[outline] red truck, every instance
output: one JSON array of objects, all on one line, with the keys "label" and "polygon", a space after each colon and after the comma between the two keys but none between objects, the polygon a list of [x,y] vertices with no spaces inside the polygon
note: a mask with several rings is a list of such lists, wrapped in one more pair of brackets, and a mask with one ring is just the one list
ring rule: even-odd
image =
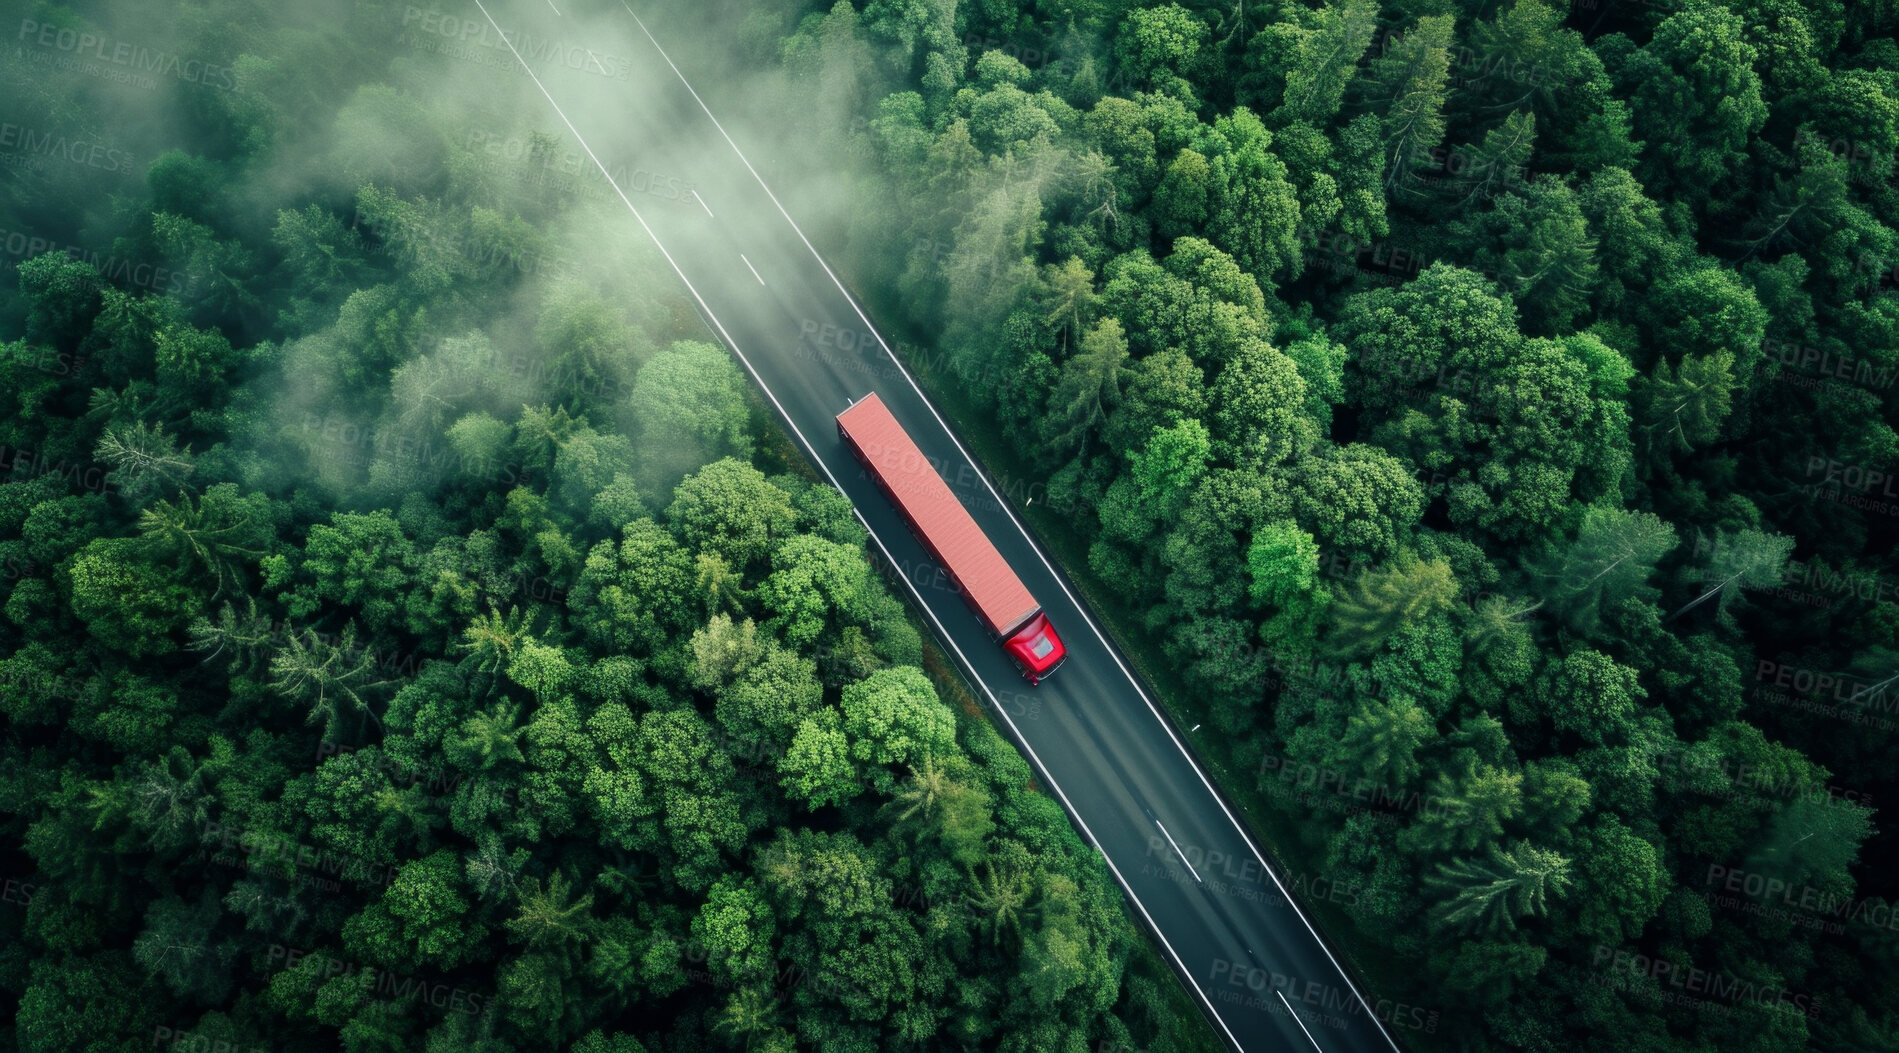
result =
[{"label": "red truck", "polygon": [[1040,606],[875,392],[856,402],[836,418],[839,435],[947,575],[994,639],[998,640],[1032,686],[1047,678],[1066,657],[1065,647]]}]

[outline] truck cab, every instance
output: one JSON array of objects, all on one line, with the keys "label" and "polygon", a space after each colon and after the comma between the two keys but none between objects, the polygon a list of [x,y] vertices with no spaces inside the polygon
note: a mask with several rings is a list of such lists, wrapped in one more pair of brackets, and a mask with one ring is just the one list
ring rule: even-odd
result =
[{"label": "truck cab", "polygon": [[1039,612],[1006,640],[1003,645],[1018,668],[1033,686],[1049,676],[1066,659],[1066,649],[1046,615]]}]

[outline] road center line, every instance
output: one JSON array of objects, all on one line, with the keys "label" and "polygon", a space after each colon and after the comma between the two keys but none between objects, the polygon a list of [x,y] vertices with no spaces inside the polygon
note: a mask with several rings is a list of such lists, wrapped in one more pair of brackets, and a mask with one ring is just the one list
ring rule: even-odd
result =
[{"label": "road center line", "polygon": [[1194,877],[1197,883],[1204,884],[1190,862],[1174,840],[1156,817],[1155,823],[1169,843],[1173,848]]},{"label": "road center line", "polygon": [[[997,713],[1009,726],[1017,741],[1028,756],[1033,767],[1041,772],[1050,787],[1061,800],[1066,811],[1081,829],[1086,840],[1095,846],[1096,850],[1101,853],[1103,861],[1108,867],[1116,882],[1128,896],[1147,924],[1149,930],[1159,941],[1175,964],[1181,976],[1185,977],[1193,987],[1196,994],[1200,997],[1202,1004],[1206,1006],[1212,1019],[1229,1041],[1238,1049],[1242,1045],[1229,1027],[1211,998],[1201,986],[1192,971],[1188,969],[1185,962],[1177,951],[1168,940],[1127,879],[1122,873],[1111,857],[1101,850],[1099,841],[1061,787],[1050,775],[1046,766],[1040,759],[1010,715],[1002,707],[991,688],[980,676],[976,676],[972,674],[972,680],[975,686],[981,690]],[[813,461],[832,483],[836,487],[841,490],[841,486],[829,467],[797,426],[791,419],[789,414],[764,382],[761,376],[746,357],[713,313],[708,305],[686,277],[682,269],[666,249],[623,191],[613,181],[610,174],[604,165],[587,145],[584,139],[559,106],[551,94],[539,80],[527,62],[507,39],[504,34],[503,41],[509,48],[530,78],[556,112],[563,122],[575,135],[577,140],[601,173],[606,176],[609,184],[615,191],[629,211],[640,224],[670,265],[688,289],[699,308],[706,318],[719,333],[753,378],[777,409],[796,439]],[[939,637],[942,641],[956,656],[965,670],[973,670],[973,665],[957,644],[949,636],[946,628],[937,616],[935,611],[929,607],[917,585],[906,575],[899,575],[908,592],[914,597],[921,612],[927,616],[937,629]],[[685,85],[688,91],[692,93],[714,125],[732,146],[743,164],[751,171],[750,163],[737,149],[716,119],[704,105],[703,100],[699,100],[697,94],[672,63],[670,59],[658,45],[637,15],[622,1],[622,5],[640,26],[649,39]],[[820,266],[832,279],[846,299],[868,326],[868,319],[864,317],[862,310],[843,288],[842,283],[838,281],[836,277],[804,236],[802,232],[790,218],[767,186],[759,179],[761,187],[771,199],[799,237],[812,252]],[[897,562],[866,519],[861,511],[853,506],[853,511],[872,539],[888,561],[895,566]],[[876,331],[872,326],[871,331],[885,351],[910,383],[912,387],[916,387],[914,379],[909,376],[908,372]],[[475,0],[476,5],[492,25],[499,31],[499,27],[481,0]],[[960,442],[956,442],[953,432],[950,436],[952,441],[964,455],[968,457],[967,451],[962,449]],[[1146,700],[1145,693],[1140,691],[1138,682],[1135,686],[1136,692],[1140,693],[1151,709],[1153,705],[1151,700]],[[1115,659],[1117,665],[1121,667],[1123,672],[1132,680],[1132,675],[1127,673],[1126,666],[1122,666],[1117,655]],[[941,417],[936,412],[934,406],[929,406],[926,399],[926,405],[941,424]],[[1037,555],[1041,558],[1044,565],[1048,566],[1046,558],[1037,549]],[[1084,609],[1083,616],[1093,628],[1093,620],[1088,618]],[[1204,775],[1196,771],[1204,785],[1206,780]],[[1017,530],[1022,530],[1021,524],[1016,520]],[[1346,983],[1350,987],[1350,978],[1346,977]],[[1066,585],[1062,585],[1063,592],[1067,593]],[[1097,626],[1095,630],[1098,636],[1101,634]],[[753,169],[752,174],[758,179],[757,173]],[[1014,522],[1014,516],[1010,512],[1010,517]],[[1222,802],[1221,809],[1226,810]],[[1230,811],[1228,811],[1229,818],[1232,818]],[[994,493],[993,487],[990,487],[992,494]],[[1393,1050],[1397,1048],[1393,1042]],[[1178,738],[1175,745],[1179,746]],[[985,486],[988,481],[984,478]],[[1071,593],[1070,600],[1074,601]],[[1306,924],[1310,929],[1310,922]],[[1027,531],[1023,530],[1025,537]],[[1234,820],[1235,826],[1239,824]],[[1004,511],[1008,512],[1005,506]],[[1031,538],[1031,547],[1033,543]],[[1244,832],[1242,828],[1242,837]]]},{"label": "road center line", "polygon": [[757,280],[761,286],[765,285],[765,282],[743,253],[740,253],[740,257]]},{"label": "road center line", "polygon": [[695,198],[706,212],[709,218],[716,218],[703,198],[696,189],[692,189],[691,192]]},{"label": "road center line", "polygon": [[[621,0],[622,6],[635,21],[714,125],[786,220],[791,227],[860,318],[869,333],[874,337],[897,368],[942,427],[952,443],[969,463],[977,467],[978,477],[1019,531],[1039,560],[1054,578],[1056,584],[1075,607],[1150,711],[1179,751],[1187,759],[1189,767],[1261,863],[1263,869],[1293,908],[1295,915],[1311,935],[1321,951],[1339,973],[1346,986],[1368,1011],[1372,1005],[1358,989],[1323,937],[1276,875],[1257,844],[1238,818],[1227,805],[1225,801],[1175,732],[1171,724],[1141,686],[1133,673],[1122,660],[1117,649],[1080,601],[1068,588],[1061,575],[999,494],[974,457],[970,455],[914,379],[856,301],[810,242],[785,208],[729,135],[703,100],[653,36],[644,23],[625,0]],[[1399,1053],[1400,1048],[1382,1022],[1372,1015],[1370,1021],[1394,1053]],[[1215,1019],[1219,1020],[1218,1012],[1195,982],[1195,988],[1214,1015]],[[1139,901],[1123,881],[1124,887],[1139,907]],[[1072,812],[1072,807],[1071,812],[1080,823],[1079,815]],[[1110,859],[1110,869],[1115,869]],[[1220,1020],[1223,1030],[1226,1025]],[[1181,969],[1185,974],[1184,962]],[[1145,907],[1141,912],[1146,916]],[[1083,822],[1083,830],[1088,830]],[[1116,877],[1121,877],[1116,869]]]},{"label": "road center line", "polygon": [[1315,1050],[1323,1051],[1297,1013],[1279,990],[1275,989],[1275,994],[1287,1009],[1289,1014],[1312,1044]]}]

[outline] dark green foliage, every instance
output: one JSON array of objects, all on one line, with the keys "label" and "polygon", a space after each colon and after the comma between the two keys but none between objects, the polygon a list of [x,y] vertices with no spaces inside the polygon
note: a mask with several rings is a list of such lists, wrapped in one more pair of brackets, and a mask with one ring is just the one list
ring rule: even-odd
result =
[{"label": "dark green foliage", "polygon": [[[1860,1050],[1891,1047],[1899,1016],[1889,932],[1765,898],[1736,905],[1719,875],[1758,875],[1814,902],[1879,906],[1899,897],[1878,855],[1893,779],[1890,485],[1896,465],[1898,91],[1889,4],[1735,2],[1569,11],[1549,1],[1223,4],[838,2],[799,12],[716,0],[690,13],[742,59],[755,124],[790,136],[768,175],[892,331],[937,342],[920,372],[983,435],[1022,451],[1036,529],[1062,532],[1102,610],[1241,773],[1270,753],[1382,791],[1397,812],[1285,805],[1284,862],[1352,889],[1343,941],[1379,1000],[1436,1009],[1456,1025],[1400,1036],[1417,1049]],[[55,243],[15,259],[0,304],[0,751],[16,870],[40,890],[0,928],[19,1049],[148,1047],[162,1026],[237,1048],[674,1050],[1196,1048],[1165,979],[1129,968],[1112,886],[1009,746],[938,698],[916,629],[864,561],[865,534],[837,493],[800,476],[732,359],[699,327],[643,232],[545,180],[574,149],[492,84],[469,96],[363,6],[327,21],[238,4],[33,17],[183,55],[230,55],[233,89],[182,93],[149,128],[116,124],[102,83],[65,91],[70,70],[4,74],[21,126],[83,129],[143,155],[123,184],[21,164],[0,193],[0,226]],[[1698,974],[1806,997],[1807,1012],[1746,1000],[1689,1008],[1664,978]],[[382,996],[381,977],[461,989],[468,1010]],[[526,163],[482,148],[487,136],[520,126]]]},{"label": "dark green foliage", "polygon": [[[1890,175],[1899,132],[1891,10],[1749,2],[1574,10],[1543,1],[1370,4],[1213,4],[1064,12],[994,2],[958,17],[1073,47],[1045,72],[986,57],[962,78],[914,68],[859,112],[881,127],[855,200],[893,199],[877,234],[845,238],[863,276],[901,291],[881,301],[958,366],[928,378],[983,434],[1048,475],[1048,517],[1111,620],[1160,667],[1178,719],[1221,729],[1220,760],[1241,773],[1276,755],[1419,802],[1396,817],[1287,805],[1301,840],[1285,861],[1355,878],[1353,953],[1389,969],[1382,994],[1456,1011],[1456,1034],[1401,1036],[1422,1049],[1797,1049],[1889,1046],[1899,1002],[1866,984],[1869,931],[1825,932],[1811,910],[1789,922],[1721,901],[1708,867],[1749,870],[1841,897],[1894,896],[1858,807],[1820,811],[1824,797],[1884,800],[1895,776],[1889,715],[1894,531],[1872,480],[1895,473],[1893,378],[1899,358],[1891,269],[1899,244]],[[1812,1012],[1703,1011],[1663,1000],[1666,984],[1604,965],[1630,957],[1813,994]],[[1042,107],[1057,131],[1023,108],[1044,83],[1074,109]],[[989,902],[1030,902],[997,862]],[[841,731],[812,731],[812,763],[847,747]],[[928,275],[915,244],[962,257]],[[987,285],[956,276],[964,259],[990,264]],[[1026,173],[1062,173],[1024,197]]]},{"label": "dark green foliage", "polygon": [[[1132,932],[1107,874],[991,728],[940,699],[917,627],[868,562],[866,533],[844,498],[783,452],[730,355],[697,327],[663,260],[606,216],[510,182],[437,101],[443,89],[416,54],[357,24],[313,30],[242,2],[214,19],[181,9],[175,53],[234,55],[237,91],[159,131],[179,137],[110,208],[0,197],[8,229],[78,229],[182,276],[176,289],[52,250],[20,261],[0,310],[0,681],[1,821],[14,845],[0,927],[13,1046],[50,1052],[164,1045],[445,1051],[854,1048],[1033,1048],[1106,1036],[1139,1044],[1198,1024],[1153,991],[1159,972],[1123,966]],[[1066,441],[1098,454],[1128,360],[1119,320],[1095,309],[1095,272],[1078,258],[1050,270],[1001,401],[1037,434],[1058,378],[1075,377]],[[907,40],[941,84],[960,48],[947,20],[843,4],[814,27],[814,67],[842,109],[863,102],[886,69],[872,41]],[[992,54],[964,117],[977,143],[1030,151],[1075,128],[1076,116],[1019,62]],[[1192,498],[1209,444],[1185,355],[1142,391],[1141,432],[1185,420],[1185,445],[1152,442],[1147,513],[1167,517]],[[1259,314],[1258,288],[1207,245],[1201,284]],[[586,232],[590,262],[558,275],[540,269],[563,227]],[[1155,47],[1155,76],[1197,74],[1196,58]],[[172,40],[164,18],[113,39]],[[98,128],[83,94],[61,124]],[[1122,1005],[1123,978],[1139,978],[1149,1001]]]}]

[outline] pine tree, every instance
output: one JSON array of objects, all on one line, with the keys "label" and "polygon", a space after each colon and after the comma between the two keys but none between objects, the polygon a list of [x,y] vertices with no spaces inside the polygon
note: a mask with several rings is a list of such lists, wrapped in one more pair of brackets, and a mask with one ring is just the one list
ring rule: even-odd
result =
[{"label": "pine tree", "polygon": [[287,698],[309,707],[306,723],[322,723],[326,742],[335,738],[345,713],[353,713],[379,725],[381,720],[373,711],[369,696],[394,682],[372,680],[376,665],[375,655],[356,644],[354,622],[347,624],[335,643],[328,642],[308,627],[287,637],[281,650],[271,659],[272,687]]},{"label": "pine tree", "polygon": [[1401,837],[1415,848],[1428,853],[1478,849],[1503,834],[1503,822],[1521,815],[1523,807],[1523,774],[1480,763],[1475,751],[1460,749],[1453,764],[1439,771],[1426,794],[1427,805],[1419,822],[1402,832]]},{"label": "pine tree", "polygon": [[1701,581],[1711,583],[1700,595],[1673,613],[1668,620],[1672,621],[1709,600],[1714,600],[1718,618],[1726,619],[1728,606],[1735,593],[1734,587],[1762,587],[1778,581],[1795,544],[1795,538],[1745,528],[1734,533],[1718,535],[1713,545],[1707,568],[1698,576]]},{"label": "pine tree", "polygon": [[1128,344],[1119,320],[1108,316],[1100,320],[1082,336],[1077,354],[1062,365],[1060,377],[1049,401],[1050,444],[1063,453],[1078,450],[1105,420],[1108,412],[1120,400],[1120,378],[1128,358]]},{"label": "pine tree", "polygon": [[565,875],[557,871],[544,884],[540,879],[531,877],[524,881],[518,898],[519,912],[504,925],[512,942],[523,943],[532,951],[556,950],[582,946],[588,942],[593,920],[591,912],[594,897],[591,891],[578,896]]},{"label": "pine tree", "polygon": [[1733,355],[1724,348],[1704,355],[1685,355],[1677,368],[1664,359],[1657,364],[1653,376],[1638,383],[1635,395],[1637,414],[1646,437],[1651,458],[1660,458],[1675,452],[1687,452],[1715,440],[1731,409],[1736,380],[1732,374]]},{"label": "pine tree", "polygon": [[179,451],[176,437],[165,434],[163,424],[148,426],[141,420],[128,427],[109,427],[96,446],[96,456],[113,467],[106,477],[126,500],[137,506],[164,487],[182,488],[195,467],[189,451]]},{"label": "pine tree", "polygon": [[1502,124],[1487,132],[1482,142],[1468,150],[1470,159],[1450,187],[1456,204],[1461,208],[1477,207],[1524,182],[1535,144],[1536,132],[1534,113],[1518,110],[1509,115]]},{"label": "pine tree", "polygon": [[757,983],[735,989],[718,1015],[713,1027],[718,1032],[741,1039],[746,1050],[752,1050],[776,1031],[779,1012],[779,1000],[766,984]]},{"label": "pine tree", "polygon": [[491,607],[487,614],[478,616],[465,630],[456,648],[467,653],[464,662],[472,662],[475,671],[485,675],[491,692],[495,689],[502,674],[523,644],[532,640],[527,619],[517,606],[512,606],[505,616]]},{"label": "pine tree", "polygon": [[1573,630],[1588,637],[1596,631],[1602,611],[1627,598],[1652,603],[1660,593],[1650,582],[1657,563],[1678,544],[1673,527],[1653,514],[1596,505],[1587,508],[1576,539],[1566,545],[1549,547],[1530,567],[1542,583],[1542,592],[1553,613],[1564,619]]},{"label": "pine tree", "polygon": [[1339,742],[1337,755],[1342,769],[1359,773],[1387,788],[1401,787],[1417,776],[1422,768],[1416,756],[1418,749],[1437,737],[1428,715],[1408,696],[1399,694],[1386,701],[1364,700],[1349,721]]},{"label": "pine tree", "polygon": [[188,630],[191,639],[190,650],[209,652],[202,660],[208,662],[221,656],[231,662],[234,671],[247,675],[255,671],[269,649],[278,639],[276,624],[269,616],[258,611],[255,598],[245,596],[246,610],[240,616],[228,600],[222,605],[215,621],[201,616],[194,619]]},{"label": "pine tree", "polygon": [[983,860],[981,877],[970,871],[964,871],[974,888],[967,901],[983,927],[989,931],[994,946],[1015,946],[1021,937],[1024,924],[1036,914],[1036,879],[1026,851],[1019,843],[1005,842],[1006,846]]},{"label": "pine tree", "polygon": [[519,710],[514,702],[501,701],[489,710],[469,718],[445,744],[445,754],[457,768],[470,771],[485,771],[501,763],[519,764],[525,760],[519,743],[526,730],[518,724]]},{"label": "pine tree", "polygon": [[1386,53],[1373,61],[1370,72],[1374,104],[1384,106],[1381,135],[1385,165],[1384,186],[1388,192],[1414,189],[1418,169],[1436,167],[1431,154],[1442,142],[1447,128],[1443,110],[1446,99],[1454,20],[1449,14],[1425,16]]},{"label": "pine tree", "polygon": [[1319,11],[1319,28],[1300,43],[1294,67],[1287,72],[1283,101],[1273,116],[1276,124],[1305,121],[1317,128],[1326,128],[1339,112],[1346,90],[1377,30],[1378,4],[1373,0],[1337,0]]},{"label": "pine tree", "polygon": [[1421,562],[1409,549],[1385,566],[1362,574],[1354,584],[1340,591],[1332,606],[1335,622],[1330,644],[1346,657],[1360,657],[1370,654],[1392,634],[1419,619],[1450,607],[1459,588],[1448,562],[1442,559]]},{"label": "pine tree", "polygon": [[729,566],[723,557],[715,553],[701,553],[695,555],[696,584],[707,601],[710,608],[714,610],[729,608],[734,611],[740,611],[744,596],[742,585],[743,577]]},{"label": "pine tree", "polygon": [[1083,330],[1083,320],[1094,298],[1094,273],[1077,257],[1072,256],[1060,264],[1048,264],[1042,269],[1041,286],[1045,307],[1044,324],[1059,324],[1065,349],[1070,339],[1080,342]]},{"label": "pine tree", "polygon": [[1431,919],[1434,930],[1480,930],[1491,935],[1516,929],[1519,916],[1545,916],[1552,896],[1560,897],[1571,885],[1570,860],[1558,853],[1520,841],[1508,851],[1493,845],[1485,856],[1460,859],[1438,865],[1437,872],[1424,878],[1425,887],[1445,891],[1450,895],[1433,909]]}]

